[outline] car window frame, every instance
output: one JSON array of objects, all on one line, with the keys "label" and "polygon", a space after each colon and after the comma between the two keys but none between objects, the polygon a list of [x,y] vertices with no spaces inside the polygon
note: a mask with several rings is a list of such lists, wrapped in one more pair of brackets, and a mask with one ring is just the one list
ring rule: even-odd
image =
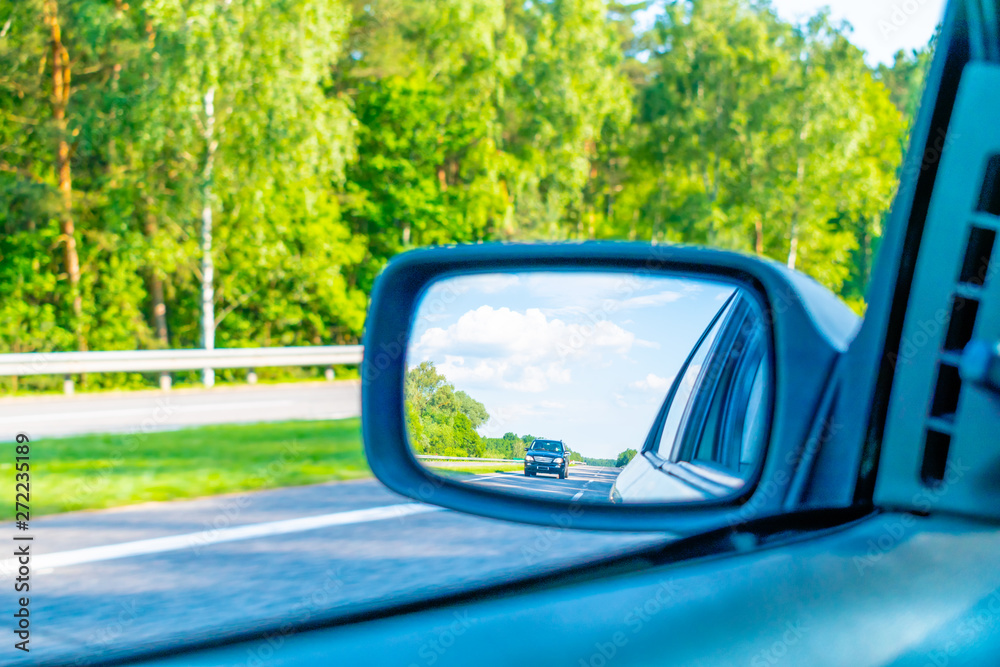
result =
[{"label": "car window frame", "polygon": [[[742,342],[743,327],[751,313],[748,303],[736,297],[709,352],[696,384],[698,391],[692,395],[692,399],[679,428],[670,460],[675,463],[686,462],[692,464],[707,461],[712,461],[724,465],[720,460],[724,452],[719,451],[729,444],[717,436],[712,446],[712,456],[708,458],[695,458],[704,442],[704,434],[710,419],[718,418],[720,426],[725,422],[726,400],[730,394],[729,389],[735,377],[736,368],[742,359],[742,347],[734,354],[737,344]],[[713,411],[717,406],[723,412],[714,416]],[[722,405],[717,405],[721,399]]]},{"label": "car window frame", "polygon": [[[670,462],[671,458],[660,453],[661,442],[674,400],[691,365],[698,356],[707,342],[710,346],[706,351],[706,359],[711,357],[712,349],[724,327],[726,317],[739,292],[736,288],[718,310],[704,330],[679,370],[659,410],[653,427],[643,447],[642,454],[648,458],[657,466]],[[692,399],[697,395],[697,390],[704,371],[704,365],[696,378],[687,402],[684,406],[674,437],[674,442],[670,445],[672,450],[678,436],[682,431]]]},{"label": "car window frame", "polygon": [[[723,433],[724,447],[732,447],[737,466],[732,467],[713,460],[682,458],[682,450],[690,451],[693,442],[700,440],[710,408],[718,397],[719,383],[725,380],[725,400],[738,390],[748,398],[756,375],[753,371],[769,358],[766,342],[763,346],[755,344],[762,333],[759,326],[751,325],[750,331],[745,330],[755,313],[760,321],[764,314],[755,311],[756,303],[736,290],[719,310],[684,363],[657,417],[654,437],[648,438],[642,452],[658,470],[679,479],[709,495],[724,496],[739,490],[747,483],[747,472],[740,470],[742,438],[733,438],[731,433]],[[657,452],[673,399],[687,369],[707,342],[710,344],[704,365],[700,370],[676,432],[669,458]],[[719,420],[723,430],[736,424],[730,408],[725,406]],[[707,377],[714,382],[710,392],[700,392]],[[731,352],[735,344],[743,340],[740,354],[734,358]],[[730,373],[716,371],[720,364],[724,368],[731,367]],[[733,326],[734,317],[742,317],[741,321]],[[708,342],[716,327],[718,331]],[[692,419],[697,427],[692,430]]]},{"label": "car window frame", "polygon": [[[725,353],[714,356],[709,369],[718,370],[711,393],[695,397],[693,416],[699,417],[692,430],[682,431],[683,442],[675,462],[687,462],[693,465],[713,463],[739,476],[742,442],[743,419],[758,366],[765,357],[764,347],[760,343],[759,313],[755,313],[753,303],[744,299],[734,304],[734,309],[725,323],[719,343],[726,346]],[[718,425],[712,459],[695,458],[695,452],[702,444],[709,419],[717,419]],[[714,415],[713,410],[721,399],[721,414]],[[734,317],[743,317],[739,323],[731,324]]]}]

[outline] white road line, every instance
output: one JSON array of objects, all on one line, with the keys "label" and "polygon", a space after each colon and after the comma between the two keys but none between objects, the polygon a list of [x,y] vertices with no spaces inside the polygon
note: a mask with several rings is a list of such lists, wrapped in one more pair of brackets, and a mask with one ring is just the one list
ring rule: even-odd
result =
[{"label": "white road line", "polygon": [[[31,557],[31,565],[37,570],[57,568],[142,555],[155,554],[192,548],[201,548],[216,544],[305,531],[328,527],[378,521],[440,510],[444,508],[416,503],[400,504],[307,517],[254,524],[216,530],[212,530],[53,553]],[[6,577],[17,572],[19,564],[16,558],[0,561],[0,576]]]},{"label": "white road line", "polygon": [[502,473],[495,473],[489,474],[477,475],[470,479],[462,480],[463,483],[478,482],[483,480],[490,479],[498,477],[508,477],[509,475]]}]

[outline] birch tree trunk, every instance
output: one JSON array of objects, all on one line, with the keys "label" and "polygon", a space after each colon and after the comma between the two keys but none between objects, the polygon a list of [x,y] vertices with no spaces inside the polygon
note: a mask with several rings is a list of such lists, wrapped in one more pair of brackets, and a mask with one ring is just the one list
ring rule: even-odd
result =
[{"label": "birch tree trunk", "polygon": [[[804,187],[806,165],[804,157],[800,155],[798,159],[796,180],[797,186],[795,201],[795,209],[793,213],[790,231],[790,235],[789,252],[787,260],[787,265],[789,269],[795,269],[797,261],[798,248],[799,242],[799,230],[803,195],[802,191]],[[800,135],[800,142],[804,142],[806,136],[804,128]]]},{"label": "birch tree trunk", "polygon": [[[202,260],[201,270],[202,338],[203,348],[207,350],[214,349],[215,335],[214,292],[214,266],[212,256],[212,175],[215,151],[217,146],[214,136],[215,115],[214,110],[214,98],[215,90],[212,86],[206,93],[203,100],[205,117],[204,134],[206,145],[206,155],[203,173],[201,244]],[[206,367],[203,371],[203,384],[207,387],[214,386],[214,369]]]}]

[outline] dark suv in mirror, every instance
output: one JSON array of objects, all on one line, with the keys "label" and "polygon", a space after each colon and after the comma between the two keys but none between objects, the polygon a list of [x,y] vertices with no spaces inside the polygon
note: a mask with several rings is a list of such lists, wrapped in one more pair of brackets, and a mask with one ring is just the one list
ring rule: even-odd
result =
[{"label": "dark suv in mirror", "polygon": [[556,474],[562,479],[567,479],[569,467],[568,453],[562,441],[554,440],[539,440],[532,441],[525,454],[524,461],[524,475],[529,476],[534,476],[538,473]]}]

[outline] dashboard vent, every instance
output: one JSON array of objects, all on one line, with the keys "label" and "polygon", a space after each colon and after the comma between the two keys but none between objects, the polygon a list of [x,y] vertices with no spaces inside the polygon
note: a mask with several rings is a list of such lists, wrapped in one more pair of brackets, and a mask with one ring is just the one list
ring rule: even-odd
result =
[{"label": "dashboard vent", "polygon": [[898,349],[880,449],[874,496],[875,505],[927,512],[945,511],[1000,520],[1000,276],[1000,252],[997,248],[1000,231],[1000,125],[992,117],[1000,107],[1000,65],[973,61],[963,68],[934,179],[934,187],[927,204]]},{"label": "dashboard vent", "polygon": [[979,203],[977,210],[994,215],[1000,216],[1000,154],[992,156],[988,161],[986,177],[980,194]]},{"label": "dashboard vent", "polygon": [[[920,479],[925,486],[938,487],[944,479],[962,384],[958,367],[962,352],[972,338],[979,311],[981,293],[987,279],[996,236],[995,230],[974,223],[969,226],[968,239],[951,303],[947,330],[937,365],[937,378],[931,400],[924,442],[923,458],[920,471]],[[987,160],[977,211],[991,215],[1000,215],[1000,155],[994,155]]]},{"label": "dashboard vent", "polygon": [[990,262],[996,236],[996,231],[973,225],[970,230],[969,240],[966,255],[964,259],[960,276],[960,283],[978,286],[982,286],[990,269]]},{"label": "dashboard vent", "polygon": [[947,458],[951,440],[950,435],[929,428],[926,435],[923,462],[921,469],[921,479],[924,484],[931,487],[940,486],[943,482],[946,470]]},{"label": "dashboard vent", "polygon": [[943,348],[947,351],[960,352],[971,339],[979,308],[979,300],[970,297],[957,294],[953,297],[949,320],[949,324]]}]

